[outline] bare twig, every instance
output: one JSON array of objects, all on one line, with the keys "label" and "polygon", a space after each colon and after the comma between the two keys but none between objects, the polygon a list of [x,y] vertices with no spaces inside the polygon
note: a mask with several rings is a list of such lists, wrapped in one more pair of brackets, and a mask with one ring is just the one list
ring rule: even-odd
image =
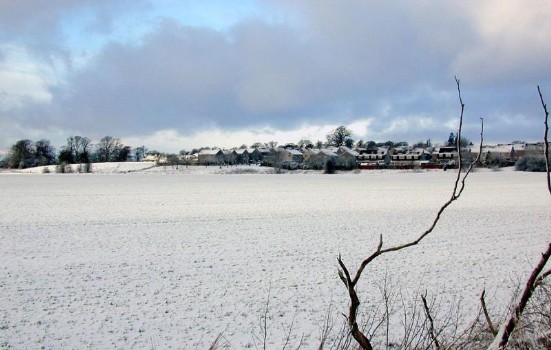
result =
[{"label": "bare twig", "polygon": [[261,325],[261,330],[263,337],[263,349],[266,350],[267,336],[268,329],[267,322],[269,310],[271,293],[271,282],[269,287],[267,299],[263,317],[262,316]]},{"label": "bare twig", "polygon": [[440,349],[440,345],[436,336],[435,331],[434,325],[434,321],[431,315],[430,311],[426,298],[426,293],[425,291],[425,295],[421,294],[421,298],[423,303],[425,313],[427,318],[429,322],[429,333],[430,337],[436,348],[436,349]]},{"label": "bare twig", "polygon": [[320,339],[319,337],[320,343],[318,349],[319,350],[323,350],[327,341],[328,338],[334,325],[334,321],[332,315],[332,304],[330,304],[324,319],[323,324],[320,328]]},{"label": "bare twig", "polygon": [[487,308],[485,300],[485,290],[483,290],[482,295],[481,293],[480,300],[481,304],[484,315],[489,328],[489,329],[494,336],[494,338],[497,334],[497,332],[492,322],[489,314]]},{"label": "bare twig", "polygon": [[383,254],[401,250],[418,244],[428,235],[432,232],[438,223],[443,212],[455,201],[461,196],[465,187],[465,182],[468,176],[471,172],[475,164],[479,161],[481,154],[483,139],[483,120],[481,117],[481,134],[480,147],[477,158],[470,164],[467,170],[463,173],[463,168],[460,145],[464,111],[465,106],[462,99],[459,79],[455,77],[460,105],[461,109],[457,137],[458,159],[459,164],[458,170],[451,197],[438,211],[432,223],[427,230],[422,233],[417,239],[403,244],[383,249],[383,238],[380,234],[379,243],[376,250],[370,256],[363,260],[353,279],[350,273],[343,261],[340,255],[337,260],[340,267],[339,276],[345,285],[348,291],[350,299],[350,305],[348,317],[348,321],[351,333],[354,338],[363,349],[372,350],[372,345],[368,338],[360,331],[357,322],[357,313],[360,302],[356,292],[355,287],[359,280],[366,266],[379,256]]},{"label": "bare twig", "polygon": [[296,318],[296,310],[291,321],[290,325],[288,325],[288,326],[285,333],[285,341],[283,345],[282,350],[284,350],[288,347],[286,346],[290,346],[293,331]]},{"label": "bare twig", "polygon": [[551,275],[551,269],[541,274],[538,278],[535,283],[536,286],[539,286],[544,282],[545,278],[546,278]]},{"label": "bare twig", "polygon": [[550,175],[549,156],[549,146],[548,148],[549,143],[548,139],[549,127],[548,122],[549,114],[546,103],[545,103],[539,86],[537,86],[538,91],[541,103],[544,110],[545,116],[545,121],[544,123],[545,127],[544,138],[544,154],[547,173],[547,178],[546,176],[547,183],[547,187],[550,194],[551,194],[551,179]]},{"label": "bare twig", "polygon": [[218,349],[223,338],[223,334],[221,332],[214,340],[212,344],[210,345],[208,349],[210,350],[214,350]]}]

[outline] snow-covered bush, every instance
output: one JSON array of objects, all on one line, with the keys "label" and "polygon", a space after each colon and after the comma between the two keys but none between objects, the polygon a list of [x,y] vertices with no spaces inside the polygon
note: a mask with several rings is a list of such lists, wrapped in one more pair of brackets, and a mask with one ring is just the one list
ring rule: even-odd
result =
[{"label": "snow-covered bush", "polygon": [[545,156],[526,156],[519,159],[515,165],[515,169],[518,171],[541,172],[546,172]]}]

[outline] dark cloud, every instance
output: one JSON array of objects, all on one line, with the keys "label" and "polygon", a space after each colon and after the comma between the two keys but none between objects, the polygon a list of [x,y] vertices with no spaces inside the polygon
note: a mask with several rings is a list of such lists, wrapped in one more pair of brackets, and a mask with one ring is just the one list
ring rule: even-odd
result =
[{"label": "dark cloud", "polygon": [[113,23],[118,17],[149,9],[149,0],[96,0],[92,2],[86,2],[75,0],[50,0],[46,2],[39,0],[28,0],[24,1],[12,0],[0,1],[0,39],[2,43],[21,45],[43,59],[47,59],[54,55],[70,56],[68,44],[69,35],[75,33],[68,33],[67,26],[71,26],[71,30],[76,30],[73,21],[83,27],[81,34],[85,36],[110,33]]}]

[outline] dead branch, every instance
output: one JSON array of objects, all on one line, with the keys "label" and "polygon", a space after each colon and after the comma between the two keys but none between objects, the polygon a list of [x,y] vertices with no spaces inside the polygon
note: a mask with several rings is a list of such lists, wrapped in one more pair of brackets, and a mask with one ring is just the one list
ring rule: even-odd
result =
[{"label": "dead branch", "polygon": [[360,302],[356,292],[355,287],[359,280],[366,266],[379,256],[383,254],[401,250],[418,244],[428,235],[432,232],[440,220],[441,216],[448,207],[461,196],[465,187],[465,181],[475,165],[479,160],[482,152],[483,134],[483,119],[481,119],[480,147],[477,158],[470,164],[467,170],[463,173],[463,162],[461,154],[461,135],[465,105],[462,99],[459,79],[455,77],[460,105],[460,114],[456,145],[458,152],[458,169],[457,176],[455,180],[452,194],[450,198],[438,211],[432,223],[427,230],[422,233],[417,239],[403,244],[383,249],[383,236],[380,235],[378,247],[373,253],[361,263],[353,279],[350,273],[343,261],[340,255],[337,260],[340,267],[339,276],[342,281],[345,285],[348,291],[350,299],[350,305],[348,317],[348,321],[351,333],[354,338],[363,349],[371,350],[372,346],[369,340],[358,327],[357,320],[357,313]]},{"label": "dead branch", "polygon": [[485,290],[483,290],[482,295],[481,293],[480,300],[481,304],[484,315],[489,328],[489,329],[495,338],[496,334],[497,336],[497,332],[492,322],[489,314],[487,308],[485,300]]},{"label": "dead branch", "polygon": [[[524,288],[517,301],[513,306],[508,318],[501,327],[496,337],[488,349],[503,349],[507,344],[512,333],[515,329],[524,310],[527,304],[538,285],[538,281],[543,281],[549,271],[542,273],[551,255],[551,243],[549,243],[547,248],[534,268],[525,284]],[[545,116],[544,149],[544,153],[546,168],[547,188],[551,196],[551,181],[549,160],[548,137],[549,130],[548,123],[549,114],[539,86],[537,88],[544,111]]]},{"label": "dead branch", "polygon": [[548,121],[549,117],[549,113],[547,109],[547,106],[543,98],[539,84],[537,87],[541,103],[544,110],[545,117],[545,121],[544,123],[545,127],[544,138],[544,154],[547,173],[547,178],[546,176],[547,183],[547,187],[550,194],[551,194],[551,179],[550,175],[549,156],[549,143],[548,138],[549,128]]},{"label": "dead branch", "polygon": [[421,294],[421,298],[423,303],[425,313],[427,318],[429,322],[429,333],[430,337],[436,348],[436,349],[440,349],[440,345],[436,336],[435,331],[434,325],[434,321],[431,315],[430,311],[426,298],[426,293],[425,291],[425,295]]},{"label": "dead branch", "polygon": [[221,343],[223,339],[223,333],[219,333],[218,336],[217,336],[209,347],[208,349],[210,350],[214,350],[218,349],[221,345]]},{"label": "dead branch", "polygon": [[551,242],[546,250],[542,255],[540,260],[530,275],[518,300],[512,309],[512,311],[507,321],[503,324],[494,340],[488,349],[503,349],[507,344],[511,335],[515,328],[526,306],[536,287],[536,282],[541,272],[544,268],[551,255]]},{"label": "dead branch", "polygon": [[549,275],[551,275],[551,269],[541,274],[538,278],[535,283],[536,286],[540,286]]}]

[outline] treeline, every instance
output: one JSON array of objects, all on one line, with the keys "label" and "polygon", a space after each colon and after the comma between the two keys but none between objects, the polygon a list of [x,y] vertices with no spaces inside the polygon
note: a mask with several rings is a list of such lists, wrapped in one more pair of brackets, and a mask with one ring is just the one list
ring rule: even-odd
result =
[{"label": "treeline", "polygon": [[120,139],[109,136],[103,137],[98,143],[94,144],[90,138],[79,136],[72,136],[67,139],[67,143],[57,152],[48,139],[42,139],[35,142],[27,139],[17,141],[10,149],[8,154],[2,161],[1,167],[25,169],[31,167],[52,165],[77,164],[87,164],[95,162],[121,162],[131,160],[142,160],[148,150],[144,146],[133,148],[122,143]]},{"label": "treeline", "polygon": [[[150,151],[144,146],[134,148],[123,144],[120,139],[105,135],[98,143],[92,143],[91,138],[80,136],[72,136],[67,138],[66,144],[57,151],[46,138],[34,142],[28,139],[20,140],[12,145],[6,157],[0,160],[0,167],[22,169],[31,167],[52,165],[85,164],[97,162],[112,162],[141,161],[148,155],[164,156],[169,164],[178,164],[179,158],[186,155],[197,153],[204,149],[216,149],[220,147],[205,147],[195,148],[190,151],[181,150],[178,154],[164,154],[157,151]],[[298,148],[302,149],[346,146],[350,148],[366,148],[387,147],[391,148],[409,146],[408,142],[402,141],[391,141],[381,142],[358,140],[352,139],[352,131],[344,126],[339,126],[326,135],[326,140],[313,142],[307,139],[302,139],[295,144],[286,144],[282,147]],[[255,142],[250,148],[266,148],[272,149],[278,147],[278,142],[272,141],[266,143]],[[425,141],[420,141],[411,146],[424,148],[433,146],[429,138]],[[457,135],[450,133],[449,140],[444,144],[449,145],[455,144]],[[244,144],[234,149],[249,147]],[[462,140],[467,144],[468,140]]]}]

